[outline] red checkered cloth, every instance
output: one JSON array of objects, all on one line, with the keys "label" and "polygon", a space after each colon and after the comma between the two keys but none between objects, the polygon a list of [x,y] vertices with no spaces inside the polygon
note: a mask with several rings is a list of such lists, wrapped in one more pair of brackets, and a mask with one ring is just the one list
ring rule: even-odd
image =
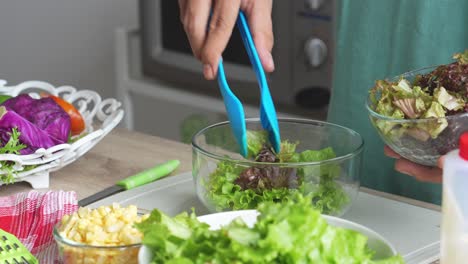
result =
[{"label": "red checkered cloth", "polygon": [[35,191],[31,191],[0,198],[0,228],[16,236],[28,249],[32,254],[36,256],[41,264],[54,263],[57,255],[57,248],[52,234],[54,225],[61,220],[64,215],[73,213],[78,210],[76,192],[54,191],[41,192]]}]

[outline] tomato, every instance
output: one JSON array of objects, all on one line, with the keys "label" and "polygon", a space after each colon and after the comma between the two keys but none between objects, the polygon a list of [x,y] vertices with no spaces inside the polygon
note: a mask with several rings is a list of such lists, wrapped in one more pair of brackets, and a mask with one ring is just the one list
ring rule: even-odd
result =
[{"label": "tomato", "polygon": [[45,97],[49,97],[53,99],[70,117],[71,123],[71,134],[73,135],[77,135],[81,133],[85,128],[85,123],[83,118],[81,114],[73,105],[59,97],[51,95],[45,95]]}]

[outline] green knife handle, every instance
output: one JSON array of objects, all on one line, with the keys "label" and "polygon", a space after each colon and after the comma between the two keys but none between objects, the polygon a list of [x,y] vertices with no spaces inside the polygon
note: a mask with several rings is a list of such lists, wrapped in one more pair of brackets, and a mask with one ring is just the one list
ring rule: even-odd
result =
[{"label": "green knife handle", "polygon": [[168,175],[172,172],[179,166],[180,162],[179,160],[171,160],[167,162],[154,167],[124,179],[116,183],[119,186],[121,186],[127,190],[140,186],[145,184],[159,179]]}]

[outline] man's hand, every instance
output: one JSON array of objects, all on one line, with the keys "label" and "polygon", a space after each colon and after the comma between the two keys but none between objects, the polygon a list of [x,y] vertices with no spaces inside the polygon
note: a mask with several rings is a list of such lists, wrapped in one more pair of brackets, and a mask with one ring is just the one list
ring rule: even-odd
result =
[{"label": "man's hand", "polygon": [[395,170],[401,173],[409,175],[421,181],[428,182],[437,183],[441,183],[442,179],[443,157],[440,158],[438,162],[438,167],[430,167],[417,164],[403,158],[389,147],[385,145],[384,152],[386,156],[396,159],[395,166]]},{"label": "man's hand", "polygon": [[[272,0],[179,0],[180,13],[180,17],[191,46],[194,56],[203,63],[203,71],[205,78],[211,80],[216,77],[218,66],[222,53],[226,47],[230,38],[238,16],[239,10],[243,10],[247,16],[249,24],[258,53],[263,66],[266,72],[272,72],[274,69],[274,63],[271,53],[273,45],[273,35],[271,14],[272,8]],[[212,15],[209,26],[208,21],[212,9]]]}]

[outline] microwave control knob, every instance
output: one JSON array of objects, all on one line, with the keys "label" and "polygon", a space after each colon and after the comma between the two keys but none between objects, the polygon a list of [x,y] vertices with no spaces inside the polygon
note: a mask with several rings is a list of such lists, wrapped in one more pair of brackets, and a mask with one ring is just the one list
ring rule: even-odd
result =
[{"label": "microwave control knob", "polygon": [[311,10],[315,11],[319,9],[320,9],[320,6],[321,8],[324,2],[324,0],[305,0],[306,4],[306,7]]},{"label": "microwave control knob", "polygon": [[309,64],[313,67],[319,67],[325,60],[327,56],[327,47],[325,43],[320,39],[316,38],[312,38],[308,40],[307,39],[305,46],[305,53]]}]

